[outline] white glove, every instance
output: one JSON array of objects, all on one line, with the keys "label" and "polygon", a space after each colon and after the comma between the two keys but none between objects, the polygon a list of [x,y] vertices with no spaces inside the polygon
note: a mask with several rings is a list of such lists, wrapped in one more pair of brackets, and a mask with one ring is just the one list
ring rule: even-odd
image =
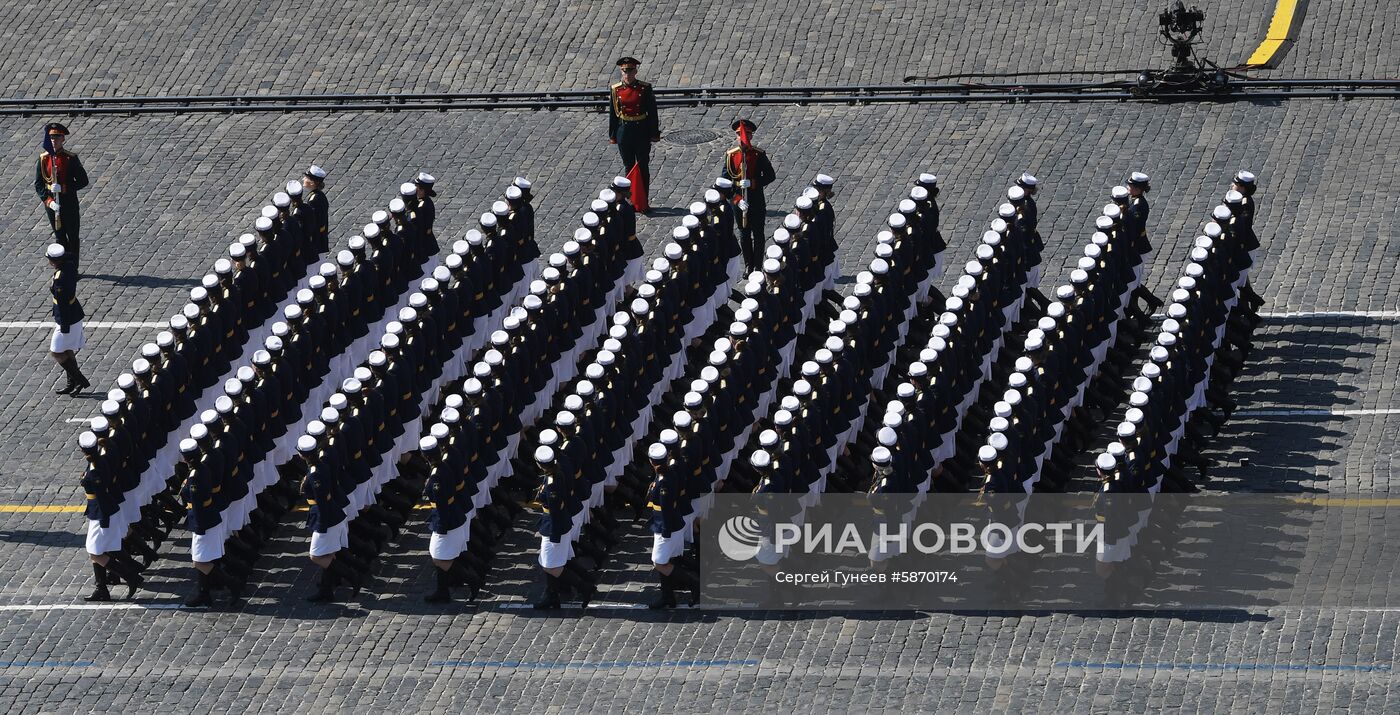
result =
[{"label": "white glove", "polygon": [[62,193],[62,185],[58,183],[53,183],[51,186],[51,191],[56,195]]},{"label": "white glove", "polygon": [[741,211],[748,211],[749,206],[748,202],[742,199],[738,202],[738,206]]},{"label": "white glove", "polygon": [[55,201],[52,197],[44,200],[45,205],[48,209],[52,210],[54,209]]},{"label": "white glove", "polygon": [[751,181],[747,179],[744,179],[739,182],[740,188],[751,188]]}]

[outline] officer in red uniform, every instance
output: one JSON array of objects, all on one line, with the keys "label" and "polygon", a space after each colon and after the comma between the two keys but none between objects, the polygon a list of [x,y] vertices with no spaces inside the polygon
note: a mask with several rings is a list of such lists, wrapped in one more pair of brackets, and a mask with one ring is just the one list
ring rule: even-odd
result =
[{"label": "officer in red uniform", "polygon": [[36,165],[35,190],[45,208],[48,219],[54,231],[54,242],[64,247],[66,260],[74,271],[78,270],[79,252],[79,206],[76,192],[87,187],[89,183],[87,174],[78,156],[65,150],[64,143],[69,132],[63,124],[54,122],[46,125],[43,148]]},{"label": "officer in red uniform", "polygon": [[648,194],[650,145],[660,140],[657,108],[652,85],[636,78],[640,61],[627,55],[617,61],[623,80],[610,86],[609,142],[617,145],[624,165],[624,173],[632,182],[632,203],[639,212],[649,212]]},{"label": "officer in red uniform", "polygon": [[763,258],[764,232],[764,220],[766,209],[765,188],[775,180],[776,174],[767,153],[751,143],[751,137],[757,127],[750,119],[740,118],[731,124],[740,144],[726,153],[723,176],[731,180],[737,188],[733,199],[739,210],[739,227],[740,243],[747,271],[752,272],[760,269]]}]

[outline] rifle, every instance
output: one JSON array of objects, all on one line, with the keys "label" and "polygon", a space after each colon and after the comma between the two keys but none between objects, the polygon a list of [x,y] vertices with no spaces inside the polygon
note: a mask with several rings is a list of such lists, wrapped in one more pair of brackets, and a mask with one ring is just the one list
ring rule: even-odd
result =
[{"label": "rifle", "polygon": [[747,154],[750,144],[746,126],[741,124],[739,128],[740,145],[739,150],[739,176],[742,206],[740,227],[747,228],[749,200],[749,187],[745,185],[747,178]]},{"label": "rifle", "polygon": [[53,196],[53,204],[52,209],[55,215],[54,223],[55,231],[61,228],[60,186],[58,172],[58,154],[46,132],[43,144],[49,155],[49,180],[50,190]]}]

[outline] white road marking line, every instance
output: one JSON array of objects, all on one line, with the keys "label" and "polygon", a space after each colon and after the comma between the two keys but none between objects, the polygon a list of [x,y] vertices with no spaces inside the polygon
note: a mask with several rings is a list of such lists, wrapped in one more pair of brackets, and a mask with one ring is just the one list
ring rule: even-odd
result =
[{"label": "white road marking line", "polygon": [[70,424],[83,423],[89,423],[94,418],[88,417],[79,417],[77,418],[69,418],[65,419],[65,422]]},{"label": "white road marking line", "polygon": [[[649,610],[648,604],[634,603],[599,602],[590,602],[586,608],[591,609],[630,610]],[[486,610],[528,610],[533,609],[533,604],[521,602],[508,602],[494,605],[487,605]],[[583,610],[577,602],[571,603],[565,602],[559,610],[572,611]],[[683,605],[676,607],[676,610],[699,610],[695,607]]]},{"label": "white road marking line", "polygon": [[1354,317],[1363,318],[1400,318],[1400,310],[1380,310],[1376,311],[1302,311],[1280,312],[1264,312],[1259,314],[1260,318],[1273,319],[1338,318]]},{"label": "white road marking line", "polygon": [[1234,414],[1245,416],[1353,416],[1386,415],[1400,414],[1400,409],[1393,408],[1385,409],[1263,409],[1253,410],[1245,409],[1237,410]]},{"label": "white road marking line", "polygon": [[[1303,320],[1314,318],[1371,318],[1375,319],[1400,318],[1400,310],[1354,311],[1339,310],[1335,311],[1296,311],[1274,312],[1262,312],[1258,314],[1260,318],[1272,320],[1286,320],[1290,319]],[[1155,313],[1150,316],[1155,321],[1164,321],[1167,316],[1163,313]]]},{"label": "white road marking line", "polygon": [[[83,328],[122,329],[163,329],[169,326],[166,322],[89,321],[83,321]],[[57,327],[56,323],[49,321],[0,321],[0,329],[52,329]]]},{"label": "white road marking line", "polygon": [[0,605],[0,612],[72,611],[91,610],[176,610],[184,608],[182,604],[176,603],[96,603],[92,604],[38,604]]}]

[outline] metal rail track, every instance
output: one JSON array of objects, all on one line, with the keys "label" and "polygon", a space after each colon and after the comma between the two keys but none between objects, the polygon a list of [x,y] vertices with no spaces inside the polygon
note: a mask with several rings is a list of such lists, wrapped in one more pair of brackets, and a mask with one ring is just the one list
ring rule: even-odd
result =
[{"label": "metal rail track", "polygon": [[[1400,80],[1359,80],[1305,79],[1283,80],[1246,79],[1231,82],[1221,91],[1146,89],[1131,81],[1085,82],[985,83],[733,87],[657,88],[658,105],[673,107],[699,107],[729,105],[794,105],[841,104],[847,105],[993,102],[1000,103],[1047,102],[1198,102],[1277,101],[1293,99],[1400,99]],[[228,95],[0,98],[0,116],[138,114],[189,114],[202,113],[528,110],[549,111],[565,109],[606,110],[608,93],[604,90],[566,90],[558,91],[522,92]]]}]

